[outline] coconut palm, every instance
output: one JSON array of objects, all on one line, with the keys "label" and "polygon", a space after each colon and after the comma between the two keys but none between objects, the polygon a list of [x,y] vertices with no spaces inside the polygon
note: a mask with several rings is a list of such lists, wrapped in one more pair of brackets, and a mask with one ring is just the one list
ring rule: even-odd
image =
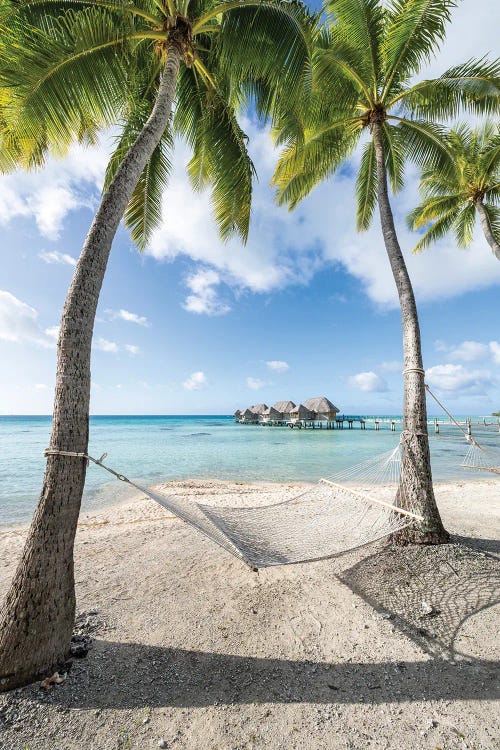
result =
[{"label": "coconut palm", "polygon": [[41,494],[19,565],[2,608],[0,620],[0,690],[24,684],[66,657],[75,613],[73,544],[85,478],[90,386],[90,355],[95,312],[112,242],[123,215],[138,246],[143,247],[160,218],[160,199],[169,174],[174,135],[184,136],[194,151],[188,170],[195,188],[211,187],[215,218],[223,239],[236,231],[244,240],[248,234],[253,168],[235,112],[250,96],[264,113],[285,93],[290,98],[307,71],[308,45],[307,15],[299,3],[274,0],[138,0],[134,3],[115,0],[2,0],[0,7],[0,90],[10,92],[1,110],[2,140],[22,149],[23,158],[40,165],[48,153],[63,153],[75,139],[93,139],[102,127],[121,128],[117,146],[109,166],[105,190],[81,252],[63,310],[57,349],[57,373],[50,449]]},{"label": "coconut palm", "polygon": [[488,121],[480,127],[472,129],[468,124],[461,124],[453,128],[448,135],[448,145],[450,164],[446,171],[430,167],[423,170],[420,186],[423,202],[408,215],[408,225],[412,230],[426,228],[413,251],[418,253],[451,231],[455,236],[459,248],[467,248],[472,241],[477,215],[479,216],[484,235],[494,255],[500,261],[500,130],[496,123]]},{"label": "coconut palm", "polygon": [[311,95],[304,106],[284,111],[276,129],[276,142],[284,147],[274,177],[279,202],[293,208],[322,180],[330,178],[362,141],[362,154],[356,185],[358,230],[366,230],[370,225],[378,202],[383,236],[400,302],[403,330],[404,367],[403,444],[403,493],[400,486],[400,500],[413,508],[426,519],[419,527],[403,532],[405,540],[439,542],[447,539],[434,499],[428,440],[424,377],[418,316],[412,286],[398,240],[389,195],[388,182],[395,193],[403,187],[405,162],[427,163],[433,170],[446,169],[449,159],[442,128],[435,124],[436,119],[453,116],[463,105],[478,113],[496,111],[499,105],[500,62],[472,61],[450,69],[437,79],[414,82],[419,70],[435,53],[444,37],[451,10],[457,3],[450,0],[331,0],[327,4],[328,18],[317,42],[313,62]]}]

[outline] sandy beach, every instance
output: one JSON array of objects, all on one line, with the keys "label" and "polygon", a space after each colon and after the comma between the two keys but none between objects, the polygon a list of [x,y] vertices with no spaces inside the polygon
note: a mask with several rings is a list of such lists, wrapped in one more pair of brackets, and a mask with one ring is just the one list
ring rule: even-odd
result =
[{"label": "sandy beach", "polygon": [[[34,685],[0,697],[0,747],[10,750],[117,750],[167,747],[176,750],[316,749],[409,748],[491,750],[500,747],[498,645],[500,582],[500,481],[494,478],[471,483],[438,484],[435,491],[445,524],[453,535],[453,544],[437,547],[397,549],[380,542],[332,560],[267,569],[256,573],[152,502],[139,496],[98,512],[82,514],[76,542],[77,631],[94,639],[87,658],[75,659],[65,681],[47,692]],[[197,480],[160,486],[210,504],[251,506],[271,497],[277,502],[292,496],[301,488],[292,484],[246,484]],[[0,531],[0,596],[7,590],[27,529],[11,528]]]}]

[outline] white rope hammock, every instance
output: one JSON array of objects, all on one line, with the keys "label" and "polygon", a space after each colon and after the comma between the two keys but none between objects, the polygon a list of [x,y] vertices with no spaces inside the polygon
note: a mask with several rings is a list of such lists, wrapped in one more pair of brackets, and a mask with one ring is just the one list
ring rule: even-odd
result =
[{"label": "white rope hammock", "polygon": [[500,453],[498,449],[494,449],[480,444],[473,438],[471,433],[465,429],[461,425],[446,408],[426,384],[426,390],[455,425],[464,435],[468,445],[464,458],[461,464],[464,468],[488,472],[500,475]]},{"label": "white rope hammock", "polygon": [[318,482],[300,494],[284,502],[253,507],[217,507],[191,501],[181,496],[169,495],[141,486],[102,463],[107,454],[97,459],[86,454],[47,449],[45,455],[69,456],[84,459],[102,467],[120,480],[130,484],[254,569],[316,560],[335,556],[352,549],[368,544],[422,520],[421,516],[408,509],[399,508],[393,503],[399,488],[399,500],[405,505],[400,479],[401,457],[401,444],[394,450],[366,461]]},{"label": "white rope hammock", "polygon": [[[424,520],[412,505],[411,497],[415,494],[404,488],[412,482],[411,468],[406,467],[405,472],[408,476],[402,476],[402,441],[395,449],[322,479],[297,496],[283,502],[252,507],[219,507],[193,502],[181,496],[167,495],[142,486],[104,464],[105,454],[98,459],[86,454],[47,448],[44,455],[76,457],[96,464],[149,497],[254,569],[311,561],[332,557],[375,541]],[[481,446],[460,425],[426,385],[428,392],[467,438],[469,445],[462,466],[500,474],[500,461],[491,456],[493,452]],[[403,430],[400,441],[414,437],[410,432]]]}]

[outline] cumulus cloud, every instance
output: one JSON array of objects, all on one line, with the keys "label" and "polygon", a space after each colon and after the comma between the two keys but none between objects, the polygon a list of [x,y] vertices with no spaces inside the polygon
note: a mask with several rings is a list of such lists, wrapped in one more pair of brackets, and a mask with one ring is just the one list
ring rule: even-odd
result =
[{"label": "cumulus cloud", "polygon": [[205,373],[202,371],[198,371],[193,373],[183,382],[183,386],[186,390],[191,391],[199,390],[207,385],[207,379]]},{"label": "cumulus cloud", "polygon": [[42,329],[38,322],[38,314],[37,310],[5,290],[0,290],[0,339],[13,342],[34,344],[46,348],[53,348],[55,344],[55,337],[52,332],[58,329]]},{"label": "cumulus cloud", "polygon": [[39,253],[39,257],[45,262],[49,264],[56,264],[69,265],[73,267],[76,266],[77,261],[75,258],[68,254],[57,251],[43,251]]},{"label": "cumulus cloud", "polygon": [[500,343],[496,341],[491,341],[489,344],[489,347],[494,363],[500,365]]},{"label": "cumulus cloud", "polygon": [[450,360],[457,361],[471,362],[474,361],[484,361],[490,359],[497,364],[500,364],[500,342],[494,341],[487,342],[469,341],[465,341],[457,345],[449,345],[440,339],[435,342],[435,349],[440,352],[445,353]]},{"label": "cumulus cloud", "polygon": [[429,384],[438,390],[454,397],[476,395],[486,395],[488,389],[494,385],[494,381],[489,371],[480,369],[470,370],[460,364],[456,364],[449,363],[432,367],[426,371],[426,379]]},{"label": "cumulus cloud", "polygon": [[349,379],[349,385],[364,392],[384,392],[388,390],[388,386],[384,378],[372,371],[368,371],[366,372],[362,372],[352,376]]},{"label": "cumulus cloud", "polygon": [[276,360],[266,361],[267,367],[271,370],[279,373],[283,373],[289,369],[289,365],[286,361]]},{"label": "cumulus cloud", "polygon": [[105,352],[117,353],[119,349],[117,342],[110,341],[102,337],[98,337],[98,338],[94,340],[93,345],[94,349]]},{"label": "cumulus cloud", "polygon": [[249,376],[246,380],[247,387],[253,390],[258,390],[270,385],[270,383],[260,379]]},{"label": "cumulus cloud", "polygon": [[138,315],[138,314],[128,311],[124,309],[116,310],[106,309],[105,312],[110,319],[114,320],[119,319],[127,322],[131,322],[145,327],[148,327],[150,324],[147,317]]},{"label": "cumulus cloud", "polygon": [[134,356],[139,354],[140,353],[140,349],[137,345],[127,344],[126,343],[125,348],[125,349],[129,354],[134,355]]},{"label": "cumulus cloud", "polygon": [[20,171],[0,176],[0,224],[5,225],[17,217],[21,217],[35,220],[40,235],[51,240],[57,239],[63,226],[64,221],[70,212],[83,207],[92,208],[103,184],[104,175],[110,152],[111,143],[104,139],[102,144],[89,149],[79,145],[72,147],[67,157],[63,160],[49,159],[43,170],[36,172],[26,172]]},{"label": "cumulus cloud", "polygon": [[223,315],[230,311],[230,307],[219,299],[215,288],[221,281],[219,274],[213,270],[209,269],[201,269],[190,275],[186,280],[186,284],[191,293],[186,298],[183,304],[184,310],[197,314],[205,314],[211,316]]}]

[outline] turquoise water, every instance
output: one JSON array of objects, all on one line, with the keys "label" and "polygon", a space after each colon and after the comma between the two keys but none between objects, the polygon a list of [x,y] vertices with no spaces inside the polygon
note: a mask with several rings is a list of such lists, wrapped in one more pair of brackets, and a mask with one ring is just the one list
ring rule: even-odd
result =
[{"label": "turquoise water", "polygon": [[[97,416],[91,418],[89,453],[96,457],[108,452],[107,464],[133,479],[152,484],[168,479],[209,478],[245,481],[313,481],[395,447],[399,438],[398,433],[391,433],[389,424],[382,424],[379,433],[369,424],[364,432],[357,427],[352,430],[296,430],[235,424],[230,416]],[[28,522],[36,505],[44,470],[43,450],[48,445],[51,421],[49,416],[0,416],[0,525]],[[484,478],[483,473],[464,470],[460,465],[466,448],[463,437],[455,427],[441,425],[441,436],[430,436],[435,481]],[[91,464],[87,473],[84,508],[88,509],[115,502],[125,488],[122,483],[109,480],[109,474]],[[493,426],[490,430],[473,429],[476,438],[487,445],[500,446],[500,436]]]}]

